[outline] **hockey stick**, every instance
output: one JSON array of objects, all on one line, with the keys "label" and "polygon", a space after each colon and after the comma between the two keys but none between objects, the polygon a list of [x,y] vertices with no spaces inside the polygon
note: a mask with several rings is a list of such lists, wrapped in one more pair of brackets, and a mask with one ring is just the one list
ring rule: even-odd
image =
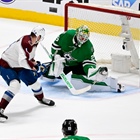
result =
[{"label": "hockey stick", "polygon": [[[73,95],[79,95],[86,92],[87,91],[91,89],[91,85],[88,86],[84,88],[76,90],[72,84],[67,78],[65,74],[62,72],[60,75],[60,76],[66,85],[67,87]],[[45,51],[49,57],[51,60],[52,58],[52,57],[48,51],[44,46],[44,45],[40,43],[40,44]]]}]

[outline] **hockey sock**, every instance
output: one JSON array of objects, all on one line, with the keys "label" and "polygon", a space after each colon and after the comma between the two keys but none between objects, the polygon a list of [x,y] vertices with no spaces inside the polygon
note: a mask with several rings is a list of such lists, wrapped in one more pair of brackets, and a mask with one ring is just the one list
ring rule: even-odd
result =
[{"label": "hockey sock", "polygon": [[9,103],[8,101],[3,98],[2,97],[0,104],[0,108],[5,109]]},{"label": "hockey sock", "polygon": [[0,108],[1,108],[5,109],[11,100],[13,99],[14,95],[11,91],[5,91],[5,92],[1,100],[0,104]]},{"label": "hockey sock", "polygon": [[41,94],[34,94],[35,98],[40,101],[42,100],[44,96],[42,92]]}]

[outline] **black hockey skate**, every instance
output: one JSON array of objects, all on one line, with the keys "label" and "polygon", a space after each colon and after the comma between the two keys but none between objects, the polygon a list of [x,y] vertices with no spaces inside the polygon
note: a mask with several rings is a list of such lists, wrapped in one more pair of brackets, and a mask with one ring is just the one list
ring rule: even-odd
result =
[{"label": "black hockey skate", "polygon": [[42,98],[44,99],[38,101],[41,102],[39,103],[50,106],[54,106],[55,104],[55,102],[49,99]]},{"label": "black hockey skate", "polygon": [[4,110],[0,108],[0,122],[4,122],[9,118],[7,116],[3,114]]},{"label": "black hockey skate", "polygon": [[125,89],[124,85],[118,83],[118,85],[117,83],[118,87],[117,92],[119,92],[120,93],[125,91]]}]

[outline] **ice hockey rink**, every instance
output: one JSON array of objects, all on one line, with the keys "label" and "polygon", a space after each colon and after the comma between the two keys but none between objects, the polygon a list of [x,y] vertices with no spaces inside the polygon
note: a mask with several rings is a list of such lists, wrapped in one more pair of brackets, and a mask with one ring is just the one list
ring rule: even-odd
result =
[{"label": "ice hockey rink", "polygon": [[[45,81],[45,79],[40,79],[44,92],[46,97],[54,100],[56,104],[54,107],[49,107],[39,104],[33,96],[32,91],[22,83],[20,92],[16,95],[9,105],[5,111],[5,114],[9,117],[7,122],[3,123],[0,123],[0,140],[60,140],[63,136],[61,130],[62,123],[66,119],[75,119],[78,125],[78,135],[88,136],[92,140],[140,140],[140,99],[139,76],[137,75],[130,76],[125,74],[124,78],[120,79],[123,84],[126,84],[126,91],[123,93],[98,92],[96,93],[91,92],[87,92],[81,95],[77,96],[72,95],[62,81],[56,84],[52,84]],[[46,30],[46,34],[45,38],[43,42],[44,46],[50,51],[51,44],[56,37],[62,32],[64,28],[55,26],[37,23],[14,20],[0,18],[0,54],[6,49],[7,45],[18,39],[20,37],[24,35],[29,34],[34,26],[38,25],[42,25]],[[47,55],[42,48],[39,44],[36,55],[36,60],[40,60],[41,62],[45,62],[50,61]],[[3,94],[8,87],[0,76],[0,98]],[[129,79],[128,81],[127,76]]]}]

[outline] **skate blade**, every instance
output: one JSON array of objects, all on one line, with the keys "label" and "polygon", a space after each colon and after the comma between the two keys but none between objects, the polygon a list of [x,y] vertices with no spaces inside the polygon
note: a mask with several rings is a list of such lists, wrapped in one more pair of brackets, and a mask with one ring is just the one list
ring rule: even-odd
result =
[{"label": "skate blade", "polygon": [[3,123],[8,119],[1,117],[0,118],[0,122]]}]

